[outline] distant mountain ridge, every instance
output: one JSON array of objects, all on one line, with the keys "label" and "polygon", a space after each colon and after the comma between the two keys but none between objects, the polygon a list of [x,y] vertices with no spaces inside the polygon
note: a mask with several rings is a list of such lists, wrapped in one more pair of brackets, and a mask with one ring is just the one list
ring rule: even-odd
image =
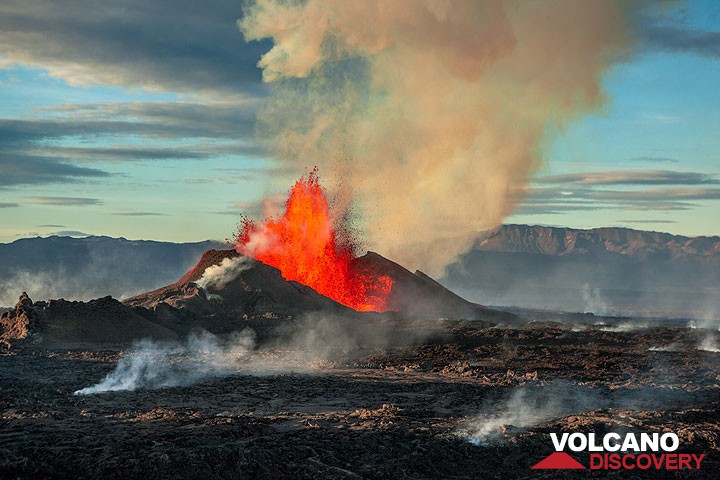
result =
[{"label": "distant mountain ridge", "polygon": [[[608,314],[638,314],[703,317],[720,315],[720,236],[691,237],[623,228],[600,228],[588,230],[554,227],[519,225],[505,225],[480,234],[472,247],[449,266],[440,283],[467,299],[484,305],[529,307]],[[209,241],[182,244],[108,237],[47,237],[22,239],[8,244],[0,244],[0,306],[13,306],[22,290],[37,299],[62,298],[70,300],[85,300],[111,295],[117,298],[126,298],[170,284],[194,266],[206,250],[228,248],[224,243]]]},{"label": "distant mountain ridge", "polygon": [[158,289],[129,298],[121,302],[109,296],[84,302],[61,300],[34,301],[23,291],[14,309],[0,314],[0,350],[6,351],[26,347],[47,347],[74,348],[90,345],[122,345],[141,338],[172,340],[185,337],[195,330],[200,329],[216,334],[230,334],[250,327],[260,337],[269,335],[277,328],[291,329],[296,321],[308,321],[315,315],[314,321],[323,321],[331,317],[336,326],[341,323],[360,333],[365,330],[374,336],[372,322],[382,323],[396,318],[429,320],[443,318],[511,322],[518,319],[514,314],[493,310],[464,300],[420,272],[414,274],[399,265],[372,252],[356,259],[358,267],[367,272],[380,271],[390,277],[393,283],[388,312],[358,312],[335,301],[298,282],[286,280],[278,269],[242,255],[231,249],[206,251],[196,266],[177,281]]},{"label": "distant mountain ridge", "polygon": [[643,258],[655,256],[663,256],[675,259],[682,258],[694,258],[718,262],[720,258],[720,236],[712,236],[690,237],[659,232],[644,231],[627,228],[613,227],[598,228],[587,230],[554,227],[519,225],[510,224],[482,233],[474,245],[473,250],[522,253],[535,253],[549,255],[616,253]]},{"label": "distant mountain ridge", "polygon": [[442,283],[470,300],[485,304],[582,311],[605,314],[633,314],[706,317],[719,315],[720,308],[720,236],[691,237],[623,228],[599,228],[588,230],[554,227],[519,225],[504,225],[480,234],[472,247],[447,268]]},{"label": "distant mountain ridge", "polygon": [[121,298],[137,294],[166,284],[176,279],[196,263],[206,250],[227,246],[219,242],[209,241],[186,243],[177,243],[146,240],[132,240],[102,236],[92,236],[80,238],[52,236],[19,239],[11,243],[0,244],[0,306],[10,306],[15,304],[21,291],[27,291],[31,297],[42,299],[55,298],[65,298],[71,300],[86,300],[110,295]]}]

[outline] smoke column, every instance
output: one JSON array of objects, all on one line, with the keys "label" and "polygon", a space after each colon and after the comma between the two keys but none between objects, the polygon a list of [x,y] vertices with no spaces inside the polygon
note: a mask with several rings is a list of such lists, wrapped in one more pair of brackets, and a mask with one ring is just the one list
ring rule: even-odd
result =
[{"label": "smoke column", "polygon": [[271,37],[275,46],[258,62],[273,94],[259,118],[258,133],[274,147],[278,158],[299,170],[304,166],[317,164],[343,199],[352,198],[364,219],[368,246],[406,265],[421,267],[435,274],[468,247],[477,231],[498,225],[522,199],[524,185],[542,158],[542,145],[569,121],[603,105],[600,77],[607,67],[627,54],[631,39],[627,17],[621,4],[607,0],[474,1],[454,0],[312,0],[302,1],[259,0],[247,7],[239,26],[248,41]]}]

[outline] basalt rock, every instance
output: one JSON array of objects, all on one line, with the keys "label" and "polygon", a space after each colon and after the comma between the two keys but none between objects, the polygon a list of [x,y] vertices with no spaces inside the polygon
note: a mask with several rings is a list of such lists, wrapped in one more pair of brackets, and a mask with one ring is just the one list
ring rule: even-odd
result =
[{"label": "basalt rock", "polygon": [[105,344],[109,345],[124,344],[143,337],[165,340],[177,339],[178,335],[173,331],[138,315],[135,310],[123,304],[109,296],[85,302],[67,301],[63,299],[34,302],[23,292],[14,310],[0,316],[0,344],[6,349],[31,346],[44,347],[73,347],[88,344]]},{"label": "basalt rock", "polygon": [[389,276],[394,282],[388,301],[389,310],[398,312],[405,316],[428,319],[437,318],[501,321],[509,322],[517,318],[512,314],[496,310],[465,300],[419,270],[413,273],[400,265],[374,252],[369,252],[363,256],[356,259],[356,264],[359,270],[368,274]]},{"label": "basalt rock", "polygon": [[[215,334],[226,334],[250,326],[261,336],[272,333],[277,325],[317,313],[351,322],[366,320],[370,322],[387,318],[410,318],[432,320],[444,318],[509,322],[516,318],[512,314],[496,311],[464,300],[421,272],[412,273],[399,265],[373,252],[356,259],[356,267],[369,274],[389,276],[394,283],[388,302],[390,313],[358,312],[320,294],[306,285],[284,279],[279,269],[241,255],[233,250],[208,250],[197,264],[175,283],[125,300],[121,302],[109,296],[85,302],[58,300],[34,302],[24,293],[15,308],[0,317],[0,344],[7,348],[19,346],[70,347],[88,344],[127,344],[141,338],[172,340],[184,337],[193,330],[202,329]],[[207,281],[214,274],[217,281]]]},{"label": "basalt rock", "polygon": [[[156,321],[165,324],[170,321],[183,330],[198,326],[216,333],[237,329],[240,321],[264,318],[269,319],[285,319],[294,318],[307,313],[320,311],[341,315],[352,315],[356,312],[318,293],[311,288],[297,282],[285,280],[278,269],[257,261],[244,257],[232,250],[210,250],[204,254],[199,263],[178,281],[165,287],[124,300],[126,306],[148,309],[156,314]],[[246,262],[246,266],[222,283],[200,286],[203,275],[209,267],[226,265],[233,260]]]},{"label": "basalt rock", "polygon": [[33,303],[26,292],[22,292],[17,303],[13,309],[4,313],[0,316],[0,347],[8,350],[13,342],[32,341],[35,334],[39,332],[40,328],[40,316],[33,307]]}]

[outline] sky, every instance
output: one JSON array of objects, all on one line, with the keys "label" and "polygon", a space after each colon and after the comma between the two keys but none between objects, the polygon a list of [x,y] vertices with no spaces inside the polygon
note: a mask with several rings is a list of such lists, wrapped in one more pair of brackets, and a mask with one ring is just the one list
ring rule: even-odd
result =
[{"label": "sky", "polygon": [[[257,216],[263,198],[278,193],[278,185],[291,186],[292,179],[255,138],[255,117],[268,95],[256,63],[272,45],[270,41],[245,42],[235,22],[243,15],[242,2],[227,0],[110,0],[100,3],[88,0],[2,0],[0,10],[0,243],[24,237],[56,235],[103,235],[171,241],[223,240],[232,234],[241,212]],[[710,0],[665,4],[662,13],[638,22],[638,47],[626,60],[610,68],[603,78],[606,106],[559,130],[546,132],[541,163],[522,202],[506,222],[587,228],[617,226],[687,235],[720,235],[720,3]]]}]

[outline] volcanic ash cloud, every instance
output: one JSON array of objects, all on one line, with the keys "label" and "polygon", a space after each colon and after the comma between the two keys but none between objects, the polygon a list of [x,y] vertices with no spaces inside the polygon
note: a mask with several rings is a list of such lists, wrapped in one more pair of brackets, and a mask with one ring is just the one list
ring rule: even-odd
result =
[{"label": "volcanic ash cloud", "polygon": [[398,261],[437,273],[468,245],[476,231],[498,225],[522,198],[524,184],[541,159],[542,146],[549,134],[585,112],[603,105],[600,77],[606,67],[623,56],[630,43],[627,16],[619,3],[605,0],[512,1],[361,0],[310,0],[303,2],[259,0],[248,7],[239,25],[248,40],[271,38],[275,45],[260,61],[265,81],[271,84],[272,97],[259,119],[259,133],[275,147],[279,158],[299,167],[315,164],[333,177],[331,182],[341,199],[354,198],[366,222],[369,245]]}]

